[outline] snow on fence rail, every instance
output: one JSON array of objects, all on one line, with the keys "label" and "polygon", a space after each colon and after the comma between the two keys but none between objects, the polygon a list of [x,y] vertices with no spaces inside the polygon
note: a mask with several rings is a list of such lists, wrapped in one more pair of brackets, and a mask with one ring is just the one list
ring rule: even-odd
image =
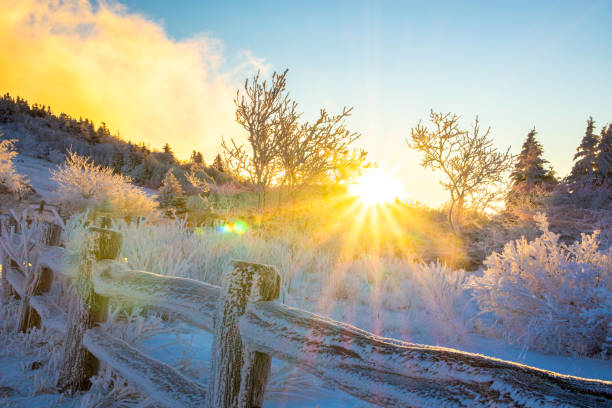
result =
[{"label": "snow on fence rail", "polygon": [[[612,407],[612,382],[586,379],[559,374],[493,358],[446,348],[425,346],[377,336],[349,325],[273,302],[278,296],[280,277],[272,267],[235,261],[234,270],[224,276],[222,288],[189,279],[158,275],[150,272],[129,270],[124,264],[114,261],[120,250],[120,234],[110,230],[91,228],[88,252],[76,278],[67,278],[62,261],[65,250],[54,246],[43,246],[36,279],[27,282],[21,267],[5,256],[3,260],[3,283],[20,296],[24,307],[34,310],[23,329],[36,325],[42,325],[66,334],[63,365],[57,385],[69,391],[81,388],[97,368],[97,360],[103,361],[138,386],[160,405],[170,407],[257,407],[262,405],[272,357],[290,361],[329,383],[362,400],[385,407],[480,406],[516,407],[521,406]],[[96,323],[104,319],[109,300],[153,309],[214,333],[210,382],[205,385],[197,384],[170,367],[141,353],[124,342],[100,330]],[[51,278],[68,280],[80,295],[67,314],[56,305],[47,292]]]}]

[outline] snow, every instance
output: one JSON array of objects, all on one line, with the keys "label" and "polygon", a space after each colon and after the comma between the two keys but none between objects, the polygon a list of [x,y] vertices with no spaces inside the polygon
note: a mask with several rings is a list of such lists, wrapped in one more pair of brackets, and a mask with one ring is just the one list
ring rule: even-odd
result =
[{"label": "snow", "polygon": [[19,174],[22,174],[28,177],[32,186],[43,199],[48,202],[52,202],[56,197],[54,193],[58,186],[56,182],[50,179],[51,175],[51,170],[57,168],[57,165],[53,164],[53,163],[23,155],[18,155],[14,160],[14,164]]},{"label": "snow", "polygon": [[[317,405],[330,408],[373,407],[343,392],[332,388],[316,377],[289,363],[277,359],[273,359],[271,374],[266,390],[265,407],[276,408],[294,407],[299,408],[311,408]],[[213,335],[205,331],[179,322],[172,332],[161,334],[145,341],[143,346],[146,350],[146,354],[171,366],[177,366],[184,365],[188,360],[190,369],[187,376],[196,381],[207,384],[210,364],[210,351],[213,340]]]},{"label": "snow", "polygon": [[[366,407],[372,406],[334,388],[308,373],[290,363],[273,359],[272,371],[267,389],[265,406],[271,408],[292,407],[303,408],[316,406],[333,408]],[[201,384],[207,384],[210,364],[210,348],[212,344],[212,334],[184,323],[164,323],[164,329],[140,343],[138,349],[149,356],[178,369],[187,377]],[[564,374],[612,380],[612,363],[604,361],[585,358],[548,355],[505,346],[502,342],[473,335],[470,339],[471,345],[466,350],[515,361]],[[24,347],[19,354],[7,356],[0,354],[0,390],[13,390],[11,395],[0,396],[0,406],[28,408],[54,406],[61,408],[76,406],[82,395],[78,395],[73,399],[64,399],[56,394],[32,395],[36,371],[24,368],[35,359],[37,352]],[[127,322],[132,326],[143,325],[133,322]]]}]

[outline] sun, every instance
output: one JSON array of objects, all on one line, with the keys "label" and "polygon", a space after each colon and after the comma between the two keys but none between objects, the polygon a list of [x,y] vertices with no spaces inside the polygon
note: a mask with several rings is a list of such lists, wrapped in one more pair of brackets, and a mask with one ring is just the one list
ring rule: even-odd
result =
[{"label": "sun", "polygon": [[389,173],[379,168],[369,169],[352,184],[348,185],[348,192],[352,195],[357,196],[362,203],[371,206],[393,202],[397,198],[402,198],[405,194],[402,182]]}]

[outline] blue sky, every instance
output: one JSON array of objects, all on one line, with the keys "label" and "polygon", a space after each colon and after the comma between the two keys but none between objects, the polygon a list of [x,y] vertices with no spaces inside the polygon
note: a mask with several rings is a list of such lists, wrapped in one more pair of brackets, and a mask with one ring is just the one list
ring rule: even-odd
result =
[{"label": "blue sky", "polygon": [[587,117],[592,114],[599,125],[612,121],[612,1],[558,2],[410,2],[392,1],[228,2],[123,0],[129,11],[140,13],[163,25],[170,37],[182,39],[201,34],[217,39],[224,52],[228,68],[242,51],[248,51],[275,70],[289,69],[288,88],[309,119],[323,107],[335,112],[345,105],[356,107],[349,126],[363,134],[360,144],[384,167],[394,169],[413,197],[429,203],[439,203],[444,195],[435,186],[437,176],[419,168],[419,156],[409,150],[404,141],[418,121],[427,117],[430,108],[461,114],[466,127],[478,113],[482,124],[491,126],[493,136],[499,147],[511,146],[517,153],[528,131],[535,125],[547,158],[560,175],[566,175],[571,167],[573,155],[583,133]]}]

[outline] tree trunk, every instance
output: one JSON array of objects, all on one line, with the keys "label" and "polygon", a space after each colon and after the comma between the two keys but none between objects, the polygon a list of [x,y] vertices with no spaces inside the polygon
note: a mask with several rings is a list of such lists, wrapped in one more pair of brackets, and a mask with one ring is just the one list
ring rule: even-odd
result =
[{"label": "tree trunk", "polygon": [[455,226],[453,222],[453,211],[455,204],[454,200],[450,205],[448,215],[448,221],[452,231],[455,232],[456,232]]}]

